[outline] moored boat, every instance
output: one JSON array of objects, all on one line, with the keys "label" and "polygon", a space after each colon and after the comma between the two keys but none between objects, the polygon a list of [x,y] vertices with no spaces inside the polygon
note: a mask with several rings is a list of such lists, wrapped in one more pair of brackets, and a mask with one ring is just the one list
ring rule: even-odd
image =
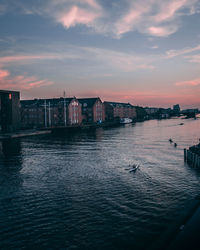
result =
[{"label": "moored boat", "polygon": [[132,123],[132,119],[128,118],[121,118],[120,121],[121,124],[125,124]]}]

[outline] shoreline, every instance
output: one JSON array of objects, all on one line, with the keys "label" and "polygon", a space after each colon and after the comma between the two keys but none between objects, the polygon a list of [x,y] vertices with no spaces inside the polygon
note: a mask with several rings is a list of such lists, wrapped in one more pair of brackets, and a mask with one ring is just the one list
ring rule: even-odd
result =
[{"label": "shoreline", "polygon": [[[28,129],[23,129],[11,132],[0,132],[0,141],[7,139],[11,139],[25,137],[38,135],[51,134],[60,134],[70,132],[74,132],[91,130],[99,128],[109,128],[123,126],[127,124],[122,124],[117,121],[111,121],[109,122],[104,122],[100,124],[93,123],[89,124],[74,125],[51,127],[50,129],[49,127],[45,128],[38,128],[32,129],[34,128]],[[156,120],[154,119],[142,119],[138,118],[140,119],[135,119],[131,124],[139,123],[151,120]],[[157,119],[160,120],[166,120],[166,117],[162,119]],[[171,119],[172,118],[167,118],[167,119]]]}]

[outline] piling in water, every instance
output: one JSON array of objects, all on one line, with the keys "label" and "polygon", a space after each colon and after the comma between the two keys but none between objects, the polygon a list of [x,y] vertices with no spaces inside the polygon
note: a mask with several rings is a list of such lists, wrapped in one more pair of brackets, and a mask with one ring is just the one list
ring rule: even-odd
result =
[{"label": "piling in water", "polygon": [[184,149],[184,161],[188,163],[190,165],[197,168],[200,168],[200,148],[198,144],[197,146],[193,146],[188,149]]}]

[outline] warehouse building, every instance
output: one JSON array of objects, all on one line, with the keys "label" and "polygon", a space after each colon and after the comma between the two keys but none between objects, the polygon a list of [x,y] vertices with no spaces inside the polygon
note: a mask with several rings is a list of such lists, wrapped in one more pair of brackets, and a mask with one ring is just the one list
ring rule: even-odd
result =
[{"label": "warehouse building", "polygon": [[2,90],[0,90],[0,131],[5,132],[11,132],[20,129],[20,93],[16,91]]},{"label": "warehouse building", "polygon": [[22,128],[37,128],[54,127],[72,125],[80,125],[82,121],[81,109],[81,105],[75,97],[71,98],[64,98],[59,98],[44,99],[24,100],[21,101],[21,120]]}]

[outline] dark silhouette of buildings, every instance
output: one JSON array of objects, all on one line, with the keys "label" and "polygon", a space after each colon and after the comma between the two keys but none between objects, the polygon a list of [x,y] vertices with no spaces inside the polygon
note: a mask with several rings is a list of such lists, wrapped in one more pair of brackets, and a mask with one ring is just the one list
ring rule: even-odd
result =
[{"label": "dark silhouette of buildings", "polygon": [[175,104],[177,105],[173,105],[173,111],[174,115],[180,115],[180,108],[179,104]]},{"label": "dark silhouette of buildings", "polygon": [[15,91],[0,90],[0,130],[3,132],[9,132],[17,130],[20,128],[20,93]]}]

